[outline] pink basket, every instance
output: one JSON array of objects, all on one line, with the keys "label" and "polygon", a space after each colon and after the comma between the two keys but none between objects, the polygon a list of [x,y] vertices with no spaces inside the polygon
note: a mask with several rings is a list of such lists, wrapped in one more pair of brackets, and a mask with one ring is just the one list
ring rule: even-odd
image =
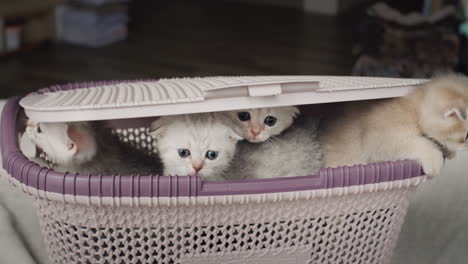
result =
[{"label": "pink basket", "polygon": [[[17,140],[18,114],[21,108],[18,104],[20,97],[9,100],[2,113],[1,130],[1,142],[3,165],[9,176],[11,183],[34,197],[41,223],[41,229],[48,247],[49,256],[51,263],[172,263],[176,264],[195,263],[269,263],[308,263],[389,263],[407,210],[409,196],[416,186],[425,180],[419,164],[414,161],[400,161],[320,170],[318,175],[274,179],[216,182],[206,182],[195,176],[178,177],[134,175],[130,176],[100,175],[86,175],[63,173],[44,168],[28,160],[19,149]],[[146,138],[146,130],[136,127],[121,130],[127,137],[139,142],[147,142],[136,138]],[[78,85],[79,89],[94,84]]]}]

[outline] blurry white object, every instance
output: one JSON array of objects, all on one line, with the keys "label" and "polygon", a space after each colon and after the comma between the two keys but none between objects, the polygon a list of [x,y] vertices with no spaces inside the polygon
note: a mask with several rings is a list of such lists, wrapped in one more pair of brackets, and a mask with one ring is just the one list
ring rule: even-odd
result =
[{"label": "blurry white object", "polygon": [[56,16],[57,37],[61,40],[75,44],[93,47],[100,47],[125,39],[127,35],[127,26],[128,20],[127,8],[121,8],[117,10],[109,12],[100,12],[97,10],[80,8],[68,5],[65,5],[58,8],[56,12]]},{"label": "blurry white object", "polygon": [[21,26],[17,25],[14,25],[10,26],[6,26],[5,29],[5,47],[6,51],[11,52],[19,49],[21,41]]}]

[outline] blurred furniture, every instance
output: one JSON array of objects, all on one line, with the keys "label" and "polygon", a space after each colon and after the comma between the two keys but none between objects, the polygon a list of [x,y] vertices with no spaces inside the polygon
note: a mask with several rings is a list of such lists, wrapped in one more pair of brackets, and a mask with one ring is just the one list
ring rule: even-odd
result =
[{"label": "blurred furniture", "polygon": [[371,0],[329,0],[325,1],[307,0],[303,0],[303,9],[305,12],[318,13],[330,15],[337,15],[343,12],[364,4],[369,2]]},{"label": "blurred furniture", "polygon": [[460,21],[453,6],[448,6],[429,16],[425,16],[420,13],[411,13],[405,14],[380,2],[368,9],[366,17],[361,22],[357,28],[355,44],[352,51],[357,57],[353,70],[353,75],[364,76],[408,77],[419,78],[428,78],[439,72],[446,72],[455,71],[459,65],[460,61],[461,40],[457,31]]},{"label": "blurred furniture", "polygon": [[343,12],[375,0],[328,0],[324,1],[310,0],[226,0],[233,2],[241,2],[251,4],[256,4],[276,6],[283,7],[299,9],[311,13],[315,13],[329,15],[337,15]]},{"label": "blurred furniture", "polygon": [[58,29],[57,34],[60,40],[77,45],[91,47],[101,47],[127,38],[127,24],[129,20],[128,7],[128,0],[73,0],[58,8],[57,17],[57,25]]},{"label": "blurred furniture", "polygon": [[[35,0],[16,0],[14,1],[0,1],[0,27],[3,25],[3,29],[0,28],[1,39],[3,45],[0,45],[4,49],[0,49],[0,54],[6,53],[5,44],[8,41],[5,35],[7,27],[16,27],[20,32],[19,41],[19,49],[25,49],[49,40],[53,40],[55,37],[55,15],[54,11],[56,6],[66,1],[64,0],[43,0],[39,1]],[[11,50],[8,52],[13,52],[17,50]]]}]

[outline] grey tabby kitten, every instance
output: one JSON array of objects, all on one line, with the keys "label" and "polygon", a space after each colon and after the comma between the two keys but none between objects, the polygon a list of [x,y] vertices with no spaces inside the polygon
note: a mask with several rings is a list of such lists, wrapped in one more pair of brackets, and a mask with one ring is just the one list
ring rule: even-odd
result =
[{"label": "grey tabby kitten", "polygon": [[262,143],[251,143],[247,141],[238,142],[238,151],[228,172],[225,176],[225,179],[254,179],[298,176],[315,175],[322,166],[322,156],[318,140],[318,120],[314,118],[310,118],[304,116],[281,134],[270,139]]}]

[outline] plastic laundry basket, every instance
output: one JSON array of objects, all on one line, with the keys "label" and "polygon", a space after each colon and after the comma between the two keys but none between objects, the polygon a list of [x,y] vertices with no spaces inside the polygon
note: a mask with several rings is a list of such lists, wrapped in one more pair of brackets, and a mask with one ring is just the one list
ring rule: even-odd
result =
[{"label": "plastic laundry basket", "polygon": [[[317,175],[285,178],[217,182],[203,181],[198,177],[86,175],[55,172],[29,161],[20,151],[18,145],[18,114],[21,109],[18,98],[11,98],[3,110],[1,125],[1,142],[3,165],[12,184],[34,197],[51,263],[153,263],[196,264],[241,263],[261,264],[364,263],[389,263],[408,205],[409,194],[425,179],[418,163],[414,161],[399,161],[320,170]],[[55,87],[41,90],[22,99],[21,104],[30,118],[39,121],[70,121],[104,119],[113,119],[297,104],[306,104],[402,96],[423,81],[419,80],[317,76],[278,76],[274,77],[258,77],[175,79],[141,82],[113,82],[91,83]],[[127,127],[118,131],[122,138],[150,150],[152,145],[151,138],[138,126],[129,129],[127,122]]]}]

